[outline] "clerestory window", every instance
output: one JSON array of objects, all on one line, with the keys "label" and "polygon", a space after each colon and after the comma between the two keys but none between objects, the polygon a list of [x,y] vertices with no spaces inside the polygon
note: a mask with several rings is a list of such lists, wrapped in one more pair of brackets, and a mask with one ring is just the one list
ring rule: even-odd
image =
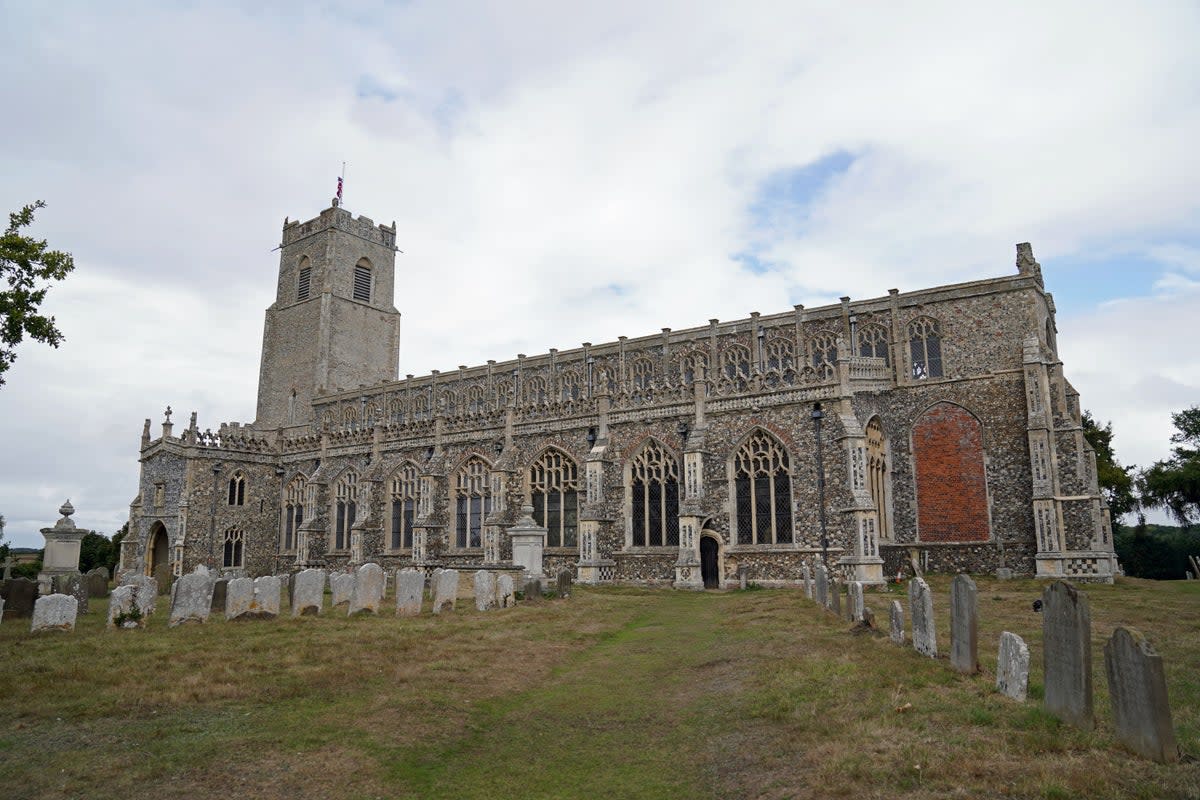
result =
[{"label": "clerestory window", "polygon": [[937,321],[928,317],[920,317],[909,325],[909,338],[911,361],[911,374],[913,379],[923,379],[943,377],[943,365],[940,327]]}]

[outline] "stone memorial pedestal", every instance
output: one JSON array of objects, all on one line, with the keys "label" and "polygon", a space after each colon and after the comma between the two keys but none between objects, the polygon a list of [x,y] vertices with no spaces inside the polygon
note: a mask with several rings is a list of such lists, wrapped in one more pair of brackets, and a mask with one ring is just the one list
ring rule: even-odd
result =
[{"label": "stone memorial pedestal", "polygon": [[81,541],[89,531],[77,527],[71,517],[75,510],[68,499],[60,508],[59,512],[62,516],[52,528],[44,528],[40,530],[46,541],[42,570],[38,573],[39,592],[44,595],[53,591],[53,581],[56,576],[78,573]]}]

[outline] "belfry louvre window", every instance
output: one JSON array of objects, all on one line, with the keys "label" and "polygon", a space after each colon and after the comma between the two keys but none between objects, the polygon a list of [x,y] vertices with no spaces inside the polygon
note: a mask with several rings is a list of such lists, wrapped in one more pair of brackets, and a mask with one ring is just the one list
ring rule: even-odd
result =
[{"label": "belfry louvre window", "polygon": [[532,466],[530,472],[530,491],[534,521],[548,529],[547,547],[574,547],[577,543],[578,515],[578,489],[577,466],[572,460],[557,450],[548,450]]},{"label": "belfry louvre window", "polygon": [[227,568],[239,568],[243,566],[243,558],[244,536],[242,529],[238,527],[233,527],[226,530],[224,536],[223,559],[223,566]]},{"label": "belfry louvre window", "polygon": [[733,462],[736,515],[737,544],[765,544],[788,543],[793,542],[789,456],[777,440],[762,431],[757,431],[748,438],[739,449]]},{"label": "belfry louvre window", "polygon": [[355,266],[354,271],[353,299],[357,301],[370,302],[371,298],[372,278],[372,271],[370,265],[361,262]]},{"label": "belfry louvre window", "polygon": [[630,463],[631,521],[631,544],[636,547],[651,546],[679,546],[678,516],[679,512],[679,470],[677,461],[668,451],[655,441],[650,441]]},{"label": "belfry louvre window", "polygon": [[335,549],[340,550],[349,549],[351,530],[356,515],[357,485],[357,473],[349,472],[337,484],[335,509]]},{"label": "belfry louvre window", "polygon": [[228,489],[228,505],[233,506],[240,506],[244,505],[245,493],[245,479],[242,473],[238,472],[230,479]]},{"label": "belfry louvre window", "polygon": [[297,301],[302,301],[308,299],[310,294],[311,280],[311,267],[305,266],[300,269],[297,286]]},{"label": "belfry louvre window", "polygon": [[458,472],[455,484],[456,514],[455,547],[460,548],[481,547],[482,519],[490,513],[492,500],[489,485],[489,466],[479,457],[472,457]]},{"label": "belfry louvre window", "polygon": [[304,476],[297,476],[287,487],[285,498],[282,549],[289,552],[296,548],[298,532],[304,518],[304,507],[305,481]]},{"label": "belfry louvre window", "polygon": [[391,527],[390,546],[392,550],[411,549],[413,544],[413,525],[417,506],[419,481],[415,465],[407,462],[393,478],[391,484]]},{"label": "belfry louvre window", "polygon": [[921,317],[909,324],[909,338],[912,372],[912,378],[917,379],[943,377],[943,367],[940,326],[937,321],[927,317]]}]

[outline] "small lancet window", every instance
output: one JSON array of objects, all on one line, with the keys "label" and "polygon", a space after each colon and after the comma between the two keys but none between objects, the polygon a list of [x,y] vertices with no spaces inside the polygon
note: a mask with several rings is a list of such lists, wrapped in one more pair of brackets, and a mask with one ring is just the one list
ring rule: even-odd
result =
[{"label": "small lancet window", "polygon": [[335,524],[335,550],[344,550],[350,547],[351,530],[356,518],[357,492],[357,474],[351,471],[346,474],[337,485],[334,510]]},{"label": "small lancet window", "polygon": [[233,527],[226,530],[224,536],[223,561],[223,568],[241,568],[243,564],[244,533],[240,527]]},{"label": "small lancet window", "polygon": [[228,505],[233,506],[240,506],[244,505],[245,495],[245,479],[242,473],[238,472],[230,479],[228,489]]},{"label": "small lancet window", "polygon": [[300,526],[303,522],[304,518],[305,486],[307,482],[303,476],[297,476],[287,487],[285,499],[283,528],[282,535],[282,551],[289,552],[295,550]]},{"label": "small lancet window", "polygon": [[922,317],[909,324],[909,338],[913,379],[922,379],[943,377],[943,366],[940,327],[936,320],[926,317]]},{"label": "small lancet window", "polygon": [[297,287],[297,301],[303,301],[309,298],[311,286],[311,266],[302,266],[299,272]]},{"label": "small lancet window", "polygon": [[371,266],[364,260],[355,265],[354,273],[353,299],[357,301],[366,302],[371,302],[372,276]]}]

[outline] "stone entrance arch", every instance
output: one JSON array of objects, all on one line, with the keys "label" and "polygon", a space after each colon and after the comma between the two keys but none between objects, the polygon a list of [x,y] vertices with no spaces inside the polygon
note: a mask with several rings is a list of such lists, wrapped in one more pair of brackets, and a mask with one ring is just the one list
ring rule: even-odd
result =
[{"label": "stone entrance arch", "polygon": [[723,553],[719,536],[714,531],[706,530],[701,532],[700,547],[701,575],[705,589],[720,588],[721,582]]},{"label": "stone entrance arch", "polygon": [[155,522],[152,526],[148,537],[145,564],[145,573],[150,576],[154,576],[157,569],[162,565],[170,566],[169,549],[169,537],[164,525],[160,522]]}]

